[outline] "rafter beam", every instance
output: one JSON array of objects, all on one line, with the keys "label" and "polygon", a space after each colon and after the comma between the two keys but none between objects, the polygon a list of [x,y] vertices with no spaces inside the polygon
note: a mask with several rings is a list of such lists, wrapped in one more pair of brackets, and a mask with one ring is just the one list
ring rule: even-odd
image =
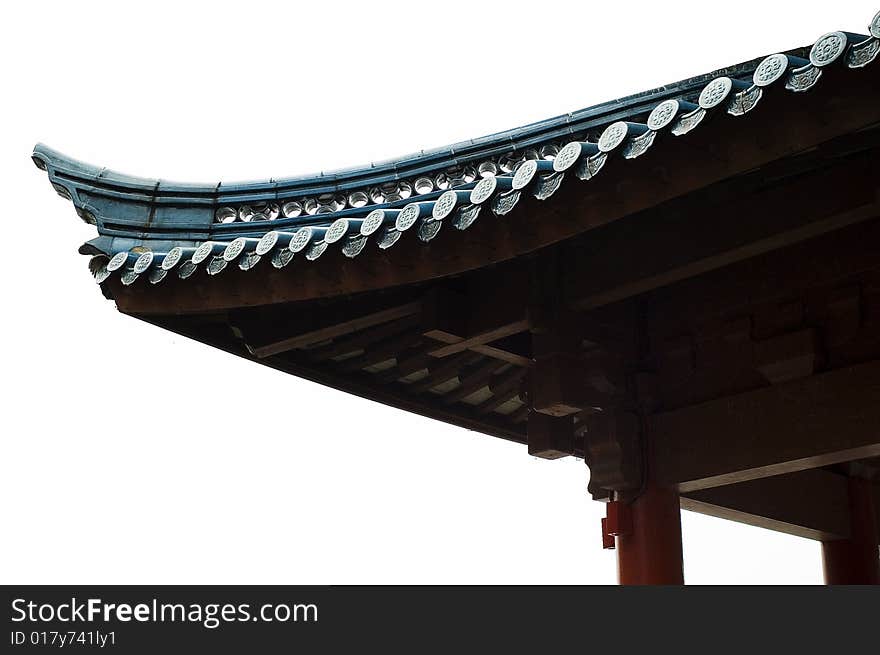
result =
[{"label": "rafter beam", "polygon": [[458,402],[482,388],[488,385],[492,375],[504,364],[494,360],[488,360],[474,370],[461,377],[459,386],[443,396],[441,401],[445,404],[449,404]]},{"label": "rafter beam", "polygon": [[493,395],[476,407],[476,412],[480,415],[485,415],[495,411],[495,410],[508,401],[520,395],[521,389],[522,379],[526,373],[521,369],[514,369],[499,375],[492,379],[488,385],[490,390]]},{"label": "rafter beam", "polygon": [[410,385],[412,391],[418,393],[427,391],[458,376],[462,369],[477,359],[481,359],[480,355],[470,352],[463,352],[454,357],[430,363],[428,367],[429,373],[426,377]]}]

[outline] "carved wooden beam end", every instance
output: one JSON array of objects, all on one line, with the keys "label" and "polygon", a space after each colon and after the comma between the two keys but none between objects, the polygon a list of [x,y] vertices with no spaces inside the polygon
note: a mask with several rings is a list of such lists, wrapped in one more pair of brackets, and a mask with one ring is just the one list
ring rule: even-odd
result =
[{"label": "carved wooden beam end", "polygon": [[587,427],[584,437],[584,457],[590,472],[588,490],[595,500],[610,500],[613,492],[618,500],[629,501],[637,497],[643,486],[644,472],[641,432],[639,417],[634,413],[622,411],[598,413],[587,417]]}]

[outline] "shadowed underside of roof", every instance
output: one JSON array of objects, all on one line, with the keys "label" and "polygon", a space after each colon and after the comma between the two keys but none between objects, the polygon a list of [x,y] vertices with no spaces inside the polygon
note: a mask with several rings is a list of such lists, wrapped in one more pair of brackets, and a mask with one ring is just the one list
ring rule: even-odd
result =
[{"label": "shadowed underside of roof", "polygon": [[812,47],[777,54],[655,90],[520,128],[370,166],[303,177],[251,183],[200,185],[131,177],[78,162],[39,144],[33,152],[33,162],[47,172],[56,192],[72,201],[80,217],[97,226],[99,236],[80,250],[93,256],[88,267],[100,284],[117,275],[123,285],[158,285],[172,276],[183,280],[217,276],[226,269],[285,268],[293,262],[306,266],[336,249],[347,258],[356,258],[368,248],[391,249],[407,231],[416,235],[399,249],[433,242],[444,227],[463,232],[490,213],[493,221],[512,213],[526,195],[545,202],[565,185],[589,182],[604,175],[622,175],[623,168],[610,163],[638,159],[650,152],[660,158],[675,140],[686,140],[722,116],[747,117],[770,96],[787,97],[788,112],[800,111],[799,97],[822,85],[825,76],[841,81],[858,75],[877,58],[880,47],[880,13],[872,20],[869,37],[834,31],[819,38]]}]

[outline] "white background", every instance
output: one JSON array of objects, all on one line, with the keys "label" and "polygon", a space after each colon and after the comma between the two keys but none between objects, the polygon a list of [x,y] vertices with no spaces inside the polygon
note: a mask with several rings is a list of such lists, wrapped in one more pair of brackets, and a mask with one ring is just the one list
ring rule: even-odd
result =
[{"label": "white background", "polygon": [[[2,452],[0,456],[0,583],[614,583],[615,554],[601,549],[599,521],[605,507],[588,499],[582,461],[542,461],[517,446],[362,400],[238,359],[121,315],[100,293],[75,249],[94,235],[28,159],[37,140],[86,161],[132,174],[188,181],[240,180],[307,173],[391,157],[527,123],[795,46],[836,28],[863,33],[877,7],[868,0],[837,2],[577,2],[361,3],[324,1],[317,3],[75,3],[15,3],[6,9],[2,26],[2,275]],[[816,583],[822,581],[818,543],[684,512],[685,579],[691,583]]]}]

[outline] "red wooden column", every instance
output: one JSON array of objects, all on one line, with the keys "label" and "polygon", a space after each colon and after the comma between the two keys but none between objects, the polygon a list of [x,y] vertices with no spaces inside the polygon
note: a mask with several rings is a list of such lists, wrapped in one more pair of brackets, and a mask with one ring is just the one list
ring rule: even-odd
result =
[{"label": "red wooden column", "polygon": [[878,551],[878,529],[874,503],[872,483],[865,479],[850,477],[848,483],[851,532],[850,538],[823,542],[822,547],[825,582],[829,585],[850,584],[880,584],[880,551]]},{"label": "red wooden column", "polygon": [[679,497],[678,492],[669,487],[662,487],[649,481],[644,493],[629,505],[630,515],[628,530],[616,537],[616,548],[618,556],[618,578],[621,585],[679,585],[684,584],[681,527]]}]

